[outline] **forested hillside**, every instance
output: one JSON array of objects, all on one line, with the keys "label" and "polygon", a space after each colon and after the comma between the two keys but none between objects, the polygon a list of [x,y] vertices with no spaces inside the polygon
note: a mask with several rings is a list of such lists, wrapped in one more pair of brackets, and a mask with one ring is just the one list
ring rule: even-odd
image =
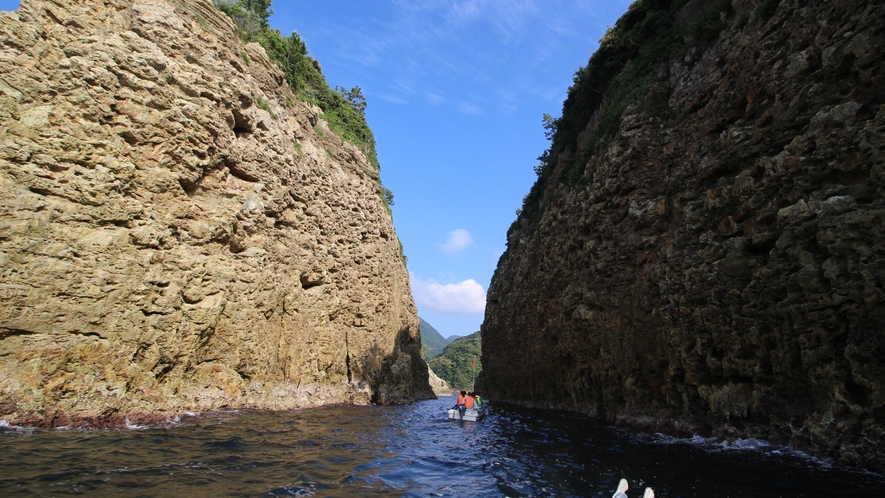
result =
[{"label": "forested hillside", "polygon": [[443,351],[446,345],[452,341],[446,339],[431,325],[419,317],[420,323],[420,331],[422,343],[422,356],[426,361],[439,356]]},{"label": "forested hillside", "polygon": [[482,365],[480,361],[481,351],[481,335],[478,331],[473,334],[456,339],[447,345],[440,356],[428,361],[428,365],[438,376],[446,381],[455,390],[473,390],[474,361],[475,363],[475,374],[479,375],[482,370]]}]

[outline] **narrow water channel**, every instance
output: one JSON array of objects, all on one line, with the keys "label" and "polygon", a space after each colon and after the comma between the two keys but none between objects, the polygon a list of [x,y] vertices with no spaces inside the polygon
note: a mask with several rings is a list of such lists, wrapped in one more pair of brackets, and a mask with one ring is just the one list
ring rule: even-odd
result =
[{"label": "narrow water channel", "polygon": [[233,412],[204,414],[167,425],[123,430],[34,430],[0,427],[0,496],[352,496],[553,496],[610,497],[622,476],[630,482],[629,497],[640,497],[645,486],[652,486],[657,497],[836,497],[885,496],[885,477],[842,469],[800,453],[750,440],[729,444],[703,439],[681,440],[615,428],[573,413],[532,410],[491,404],[487,418],[480,422],[448,421],[444,412],[454,400],[445,397],[402,407],[367,407],[339,406],[293,412]]}]

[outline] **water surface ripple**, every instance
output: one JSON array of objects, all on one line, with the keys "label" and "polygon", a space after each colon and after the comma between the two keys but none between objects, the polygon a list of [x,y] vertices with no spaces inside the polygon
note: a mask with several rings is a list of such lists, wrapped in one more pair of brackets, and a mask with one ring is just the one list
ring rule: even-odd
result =
[{"label": "water surface ripple", "polygon": [[620,477],[628,478],[631,497],[639,497],[644,486],[652,486],[657,497],[788,497],[885,496],[885,477],[841,469],[799,453],[750,440],[728,444],[699,438],[681,440],[615,428],[577,414],[492,405],[484,422],[447,421],[444,410],[454,401],[447,397],[401,407],[368,407],[338,406],[291,412],[232,412],[205,414],[168,425],[134,429],[101,431],[0,429],[0,496],[350,496],[563,496],[610,497]]}]

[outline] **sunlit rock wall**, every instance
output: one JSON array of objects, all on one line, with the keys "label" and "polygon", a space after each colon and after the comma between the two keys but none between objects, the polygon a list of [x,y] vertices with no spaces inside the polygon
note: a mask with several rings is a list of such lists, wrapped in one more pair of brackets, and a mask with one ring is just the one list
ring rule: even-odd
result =
[{"label": "sunlit rock wall", "polygon": [[[653,87],[643,101],[623,112],[617,137],[583,166],[580,180],[568,182],[555,173],[544,194],[538,223],[522,220],[513,228],[490,289],[482,332],[484,369],[479,388],[491,399],[577,409],[612,420],[675,433],[764,438],[837,458],[841,462],[885,470],[885,197],[885,58],[885,4],[871,1],[782,2],[768,19],[754,12],[757,2],[735,1],[724,32],[702,53],[688,53],[660,64]],[[581,139],[595,132],[592,120]],[[571,159],[563,154],[560,168]]]},{"label": "sunlit rock wall", "polygon": [[379,175],[361,151],[330,131],[319,110],[297,100],[258,44],[241,45],[232,23],[207,0],[23,1],[20,10],[0,18],[0,420],[39,425],[112,425],[188,411],[243,407],[285,409],[335,403],[404,402],[431,396],[426,365],[421,358],[417,317],[391,216],[379,194]]}]

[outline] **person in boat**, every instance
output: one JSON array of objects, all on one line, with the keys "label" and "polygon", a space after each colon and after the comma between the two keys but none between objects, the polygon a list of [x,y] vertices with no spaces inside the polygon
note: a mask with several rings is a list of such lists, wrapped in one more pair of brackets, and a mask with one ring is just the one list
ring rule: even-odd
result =
[{"label": "person in boat", "polygon": [[467,394],[467,392],[462,390],[459,394],[457,400],[456,404],[452,407],[452,409],[456,409],[458,408],[465,403],[465,399]]},{"label": "person in boat", "polygon": [[472,404],[472,399],[466,391],[461,391],[462,396],[461,397],[461,403],[459,407],[459,412],[462,419],[463,419],[467,408],[471,408],[473,403]]},{"label": "person in boat", "polygon": [[473,392],[477,408],[481,408],[483,404],[480,393],[476,392]]},{"label": "person in boat", "polygon": [[468,392],[466,397],[464,401],[464,406],[467,408],[474,408],[476,407],[475,396],[473,392]]},{"label": "person in boat", "polygon": [[467,392],[463,390],[459,394],[456,404],[451,409],[457,409],[462,417],[463,419],[464,412],[466,408],[465,406],[467,394]]}]

